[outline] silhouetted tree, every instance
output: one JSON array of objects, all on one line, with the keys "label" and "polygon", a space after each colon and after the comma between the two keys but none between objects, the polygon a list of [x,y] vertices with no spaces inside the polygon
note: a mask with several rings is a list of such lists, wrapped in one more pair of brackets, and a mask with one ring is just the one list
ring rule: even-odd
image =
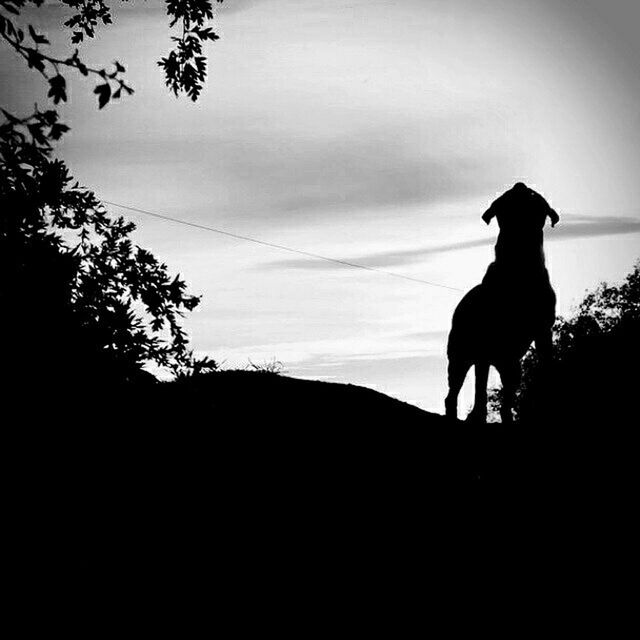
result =
[{"label": "silhouetted tree", "polygon": [[[557,421],[565,423],[630,418],[636,407],[635,395],[640,384],[640,261],[638,261],[622,283],[618,285],[603,283],[586,295],[570,318],[558,317],[554,327],[554,359],[551,371],[543,372],[539,368],[535,350],[531,349],[524,358],[522,383],[518,391],[515,409],[517,418],[524,422]],[[500,393],[494,389],[492,396],[492,406],[499,405]]]},{"label": "silhouetted tree", "polygon": [[[4,369],[17,384],[26,379],[52,383],[72,371],[84,379],[130,380],[140,375],[143,364],[152,363],[182,373],[216,368],[212,359],[194,359],[179,319],[198,304],[200,298],[188,294],[182,278],[170,276],[165,266],[146,250],[134,245],[129,235],[136,227],[122,218],[111,218],[93,192],[75,183],[63,161],[53,157],[54,145],[69,129],[53,108],[41,109],[36,106],[32,114],[20,118],[3,109],[4,120],[0,125],[0,329],[4,346]],[[66,58],[50,55],[48,36],[20,23],[28,6],[42,7],[44,0],[0,0],[0,38],[49,84],[48,97],[56,104],[68,101],[65,72],[74,71],[98,81],[94,89],[99,108],[134,91],[124,80],[125,66],[115,61],[113,69],[90,67],[83,62],[76,47]],[[174,49],[160,61],[168,88],[177,95],[185,92],[194,102],[199,97],[206,75],[206,60],[202,52],[204,42],[219,39],[207,22],[213,19],[212,1],[170,0],[165,3],[171,26],[181,26],[181,34],[173,37]],[[61,0],[71,11],[64,25],[70,29],[72,46],[94,36],[99,23],[106,26],[113,20],[108,6],[103,0]]]}]

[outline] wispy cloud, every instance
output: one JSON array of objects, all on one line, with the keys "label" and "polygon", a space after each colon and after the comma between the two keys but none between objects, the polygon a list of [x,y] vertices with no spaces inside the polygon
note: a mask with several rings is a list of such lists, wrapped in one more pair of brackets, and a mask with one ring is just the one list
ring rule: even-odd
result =
[{"label": "wispy cloud", "polygon": [[[563,216],[562,225],[546,233],[545,241],[559,241],[579,238],[640,233],[640,218],[605,216],[594,217],[580,216]],[[494,245],[495,238],[479,238],[474,239],[402,250],[372,253],[349,257],[337,256],[341,260],[367,266],[382,268],[419,262],[435,255]],[[321,269],[326,270],[342,268],[337,264],[318,260],[304,259],[289,259],[270,262],[267,267],[275,268]]]},{"label": "wispy cloud", "polygon": [[[320,214],[332,215],[365,212],[369,215],[375,211],[417,203],[428,204],[439,201],[464,199],[490,190],[498,174],[504,169],[504,159],[491,156],[474,148],[461,152],[431,149],[416,134],[417,126],[412,122],[399,123],[383,118],[379,122],[366,127],[350,122],[347,131],[315,131],[304,136],[297,133],[251,131],[212,145],[217,149],[214,176],[225,188],[230,206],[239,210],[253,210],[277,224]],[[467,126],[472,116],[461,116],[457,126]]]},{"label": "wispy cloud", "polygon": [[[482,147],[482,116],[468,112],[417,120],[374,112],[366,114],[366,125],[347,110],[321,112],[310,128],[301,115],[293,114],[283,126],[273,127],[268,115],[259,113],[237,121],[229,115],[224,125],[208,131],[184,131],[179,137],[168,131],[157,135],[137,134],[128,146],[116,148],[91,140],[68,151],[72,160],[79,155],[106,166],[106,172],[117,166],[144,174],[146,184],[157,184],[160,173],[170,162],[172,173],[157,188],[190,208],[197,222],[205,222],[213,215],[252,221],[254,225],[271,227],[339,219],[344,220],[346,216],[389,217],[389,209],[397,210],[400,218],[403,209],[414,205],[427,207],[435,203],[461,201],[491,193],[513,171],[511,155]],[[444,130],[466,131],[465,146],[450,145]]]}]

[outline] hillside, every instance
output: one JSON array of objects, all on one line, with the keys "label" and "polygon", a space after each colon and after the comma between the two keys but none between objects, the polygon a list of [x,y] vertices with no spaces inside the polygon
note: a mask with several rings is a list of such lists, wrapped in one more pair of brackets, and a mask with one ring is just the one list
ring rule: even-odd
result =
[{"label": "hillside", "polygon": [[[154,424],[161,428],[156,433],[174,433],[179,447],[182,438],[197,439],[215,455],[221,447],[228,451],[223,465],[231,465],[230,456],[239,455],[235,463],[246,468],[248,474],[261,473],[266,480],[285,468],[307,477],[315,473],[336,484],[352,477],[368,477],[370,482],[399,482],[399,476],[406,476],[405,481],[419,484],[422,478],[431,477],[469,480],[477,475],[474,460],[481,448],[469,427],[462,423],[452,423],[440,415],[427,412],[373,390],[354,385],[298,379],[263,372],[223,371],[204,375],[185,381],[153,385],[132,394],[129,403],[129,418],[139,424]],[[201,447],[191,455],[201,456]]]},{"label": "hillside", "polygon": [[601,529],[620,541],[632,531],[635,465],[629,439],[612,430],[565,429],[550,424],[534,426],[469,425],[432,414],[358,386],[298,380],[260,373],[224,372],[179,383],[160,383],[85,394],[84,402],[56,406],[68,419],[56,421],[47,402],[31,403],[31,415],[44,410],[49,419],[4,432],[10,482],[10,510],[22,527],[20,544],[40,550],[44,541],[67,566],[70,558],[82,570],[120,580],[121,571],[134,571],[160,581],[183,571],[192,580],[215,580],[221,571],[230,584],[241,584],[244,576],[319,575],[353,568],[363,577],[381,571],[380,557],[409,571],[419,562],[425,571],[441,562],[447,576],[452,562],[483,561],[491,571],[496,555],[525,538],[533,541],[524,554],[532,564],[569,544],[580,563]]},{"label": "hillside", "polygon": [[[26,405],[39,425],[28,432],[31,456],[39,450],[46,468],[52,456],[68,462],[57,466],[57,472],[75,469],[68,482],[75,484],[80,473],[97,478],[101,472],[123,488],[138,477],[154,477],[156,482],[186,482],[194,473],[235,478],[232,491],[247,492],[266,486],[282,497],[298,491],[320,490],[341,500],[352,491],[359,493],[358,501],[390,499],[394,504],[423,499],[425,492],[445,493],[481,487],[499,470],[502,475],[504,463],[496,466],[495,452],[512,438],[497,424],[481,428],[433,414],[370,389],[353,385],[303,380],[261,372],[229,371],[212,373],[179,382],[142,384],[108,389],[86,386],[81,399],[68,406],[53,398]],[[203,485],[193,478],[189,492],[199,492]],[[51,406],[64,415],[64,421],[53,417]]]},{"label": "hillside", "polygon": [[[26,445],[31,456],[43,455],[42,465],[46,467],[53,453],[74,465],[89,462],[88,474],[118,459],[123,473],[166,475],[168,469],[190,473],[196,469],[273,480],[278,473],[296,474],[297,481],[319,477],[337,485],[356,477],[370,484],[420,493],[430,489],[448,491],[460,486],[482,491],[532,489],[568,479],[586,484],[597,469],[600,481],[630,467],[616,462],[630,455],[635,434],[610,423],[605,430],[582,419],[557,422],[551,417],[543,422],[505,427],[499,424],[479,425],[450,420],[372,390],[354,385],[296,379],[269,373],[224,370],[173,383],[147,382],[103,389],[86,379],[81,386],[54,386],[35,394],[31,388],[26,399],[14,394],[8,398],[18,408],[24,427],[7,431],[6,436]],[[75,388],[73,402],[64,400],[67,389]]]},{"label": "hillside", "polygon": [[198,407],[198,411],[211,410],[220,411],[229,417],[237,419],[257,419],[272,426],[283,425],[305,427],[312,425],[331,427],[358,428],[382,420],[406,426],[443,425],[443,417],[423,410],[370,389],[350,384],[298,379],[266,372],[232,370],[210,373],[188,382],[167,385],[177,396],[184,394]]}]

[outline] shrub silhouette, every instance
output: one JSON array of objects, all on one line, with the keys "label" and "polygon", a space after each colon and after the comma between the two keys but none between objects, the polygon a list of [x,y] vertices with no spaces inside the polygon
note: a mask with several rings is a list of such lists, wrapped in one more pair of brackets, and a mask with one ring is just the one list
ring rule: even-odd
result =
[{"label": "shrub silhouette", "polygon": [[[603,283],[588,293],[570,318],[558,317],[554,327],[554,360],[548,379],[540,378],[536,350],[530,349],[523,362],[523,379],[517,394],[515,409],[517,418],[521,422],[557,421],[567,424],[602,420],[606,421],[630,419],[635,404],[634,397],[640,382],[638,368],[640,361],[640,260],[619,286]],[[493,390],[491,403],[495,407],[499,400],[499,391]]]}]

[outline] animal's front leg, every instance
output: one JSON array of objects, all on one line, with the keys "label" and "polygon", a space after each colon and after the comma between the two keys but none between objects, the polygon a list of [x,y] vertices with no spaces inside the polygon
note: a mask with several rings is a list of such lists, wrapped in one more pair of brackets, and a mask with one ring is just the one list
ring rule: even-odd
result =
[{"label": "animal's front leg", "polygon": [[446,416],[450,418],[457,419],[457,410],[458,396],[464,382],[470,364],[466,362],[450,356],[449,360],[448,371],[449,392],[445,400],[445,404]]}]

